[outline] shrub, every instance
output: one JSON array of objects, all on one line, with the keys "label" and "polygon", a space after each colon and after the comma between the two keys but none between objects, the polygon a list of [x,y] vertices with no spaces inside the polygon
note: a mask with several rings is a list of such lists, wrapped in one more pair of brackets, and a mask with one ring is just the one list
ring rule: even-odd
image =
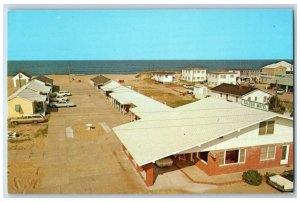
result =
[{"label": "shrub", "polygon": [[251,185],[255,185],[257,186],[261,184],[262,182],[262,177],[260,173],[256,170],[249,170],[245,172],[244,172],[242,176],[243,180],[247,183]]}]

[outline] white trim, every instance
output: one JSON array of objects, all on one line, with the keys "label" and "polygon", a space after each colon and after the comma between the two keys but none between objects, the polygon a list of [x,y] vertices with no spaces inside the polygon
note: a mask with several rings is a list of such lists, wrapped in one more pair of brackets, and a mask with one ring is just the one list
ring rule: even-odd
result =
[{"label": "white trim", "polygon": [[[264,160],[260,159],[260,163],[261,162],[264,161],[275,160],[276,158],[276,152],[277,148],[276,150],[277,146],[275,145],[266,145],[268,146],[264,146],[260,147],[260,157],[261,159],[261,148],[263,147],[267,147],[267,153],[266,151],[267,155],[267,159],[262,159]],[[272,158],[268,158],[268,154],[269,148],[270,147],[273,146],[275,147],[274,152],[274,157]]]},{"label": "white trim", "polygon": [[280,163],[281,165],[288,164],[289,156],[289,151],[290,145],[289,144],[286,144],[281,146],[282,147],[286,146],[287,147],[286,151],[286,155],[284,160],[282,160],[282,152],[281,150]]}]

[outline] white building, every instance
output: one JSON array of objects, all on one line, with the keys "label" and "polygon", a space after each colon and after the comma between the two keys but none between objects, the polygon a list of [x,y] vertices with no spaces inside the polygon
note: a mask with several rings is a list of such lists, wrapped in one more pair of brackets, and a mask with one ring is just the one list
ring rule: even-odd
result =
[{"label": "white building", "polygon": [[220,85],[215,87],[211,89],[211,97],[217,98],[225,100],[232,102],[236,102],[249,107],[256,108],[263,110],[268,111],[269,107],[269,101],[272,95],[271,93],[261,90],[256,88],[238,85],[226,84],[222,84]]},{"label": "white building", "polygon": [[231,72],[209,72],[211,73],[207,73],[207,79],[209,88],[210,87],[214,87],[219,85],[223,83],[232,84],[236,85],[237,73]]},{"label": "white building", "polygon": [[138,172],[145,172],[146,179],[145,181],[147,186],[153,185],[154,181],[153,174],[155,168],[154,163],[158,160],[168,157],[173,157],[179,160],[192,162],[200,169],[209,175],[217,175],[235,172],[242,172],[251,169],[257,169],[273,167],[283,165],[293,165],[293,119],[275,113],[262,111],[243,106],[237,103],[229,102],[211,97],[189,104],[169,110],[152,113],[145,113],[140,115],[141,120],[114,127],[113,129],[123,146],[125,152],[139,169]]},{"label": "white building", "polygon": [[200,99],[205,98],[207,96],[208,92],[207,87],[205,86],[196,84],[194,87],[193,92],[193,96],[194,94],[195,98]]},{"label": "white building", "polygon": [[206,70],[201,68],[184,68],[186,69],[182,69],[182,74],[181,79],[186,81],[193,82],[204,82],[206,79]]},{"label": "white building", "polygon": [[28,75],[29,74],[22,72],[20,72],[17,74],[12,78],[13,80],[14,87],[18,87],[16,86],[20,87],[29,82],[30,81],[32,76]]},{"label": "white building", "polygon": [[176,77],[174,72],[153,72],[152,75],[152,79],[158,82],[165,83],[171,83],[176,82]]}]

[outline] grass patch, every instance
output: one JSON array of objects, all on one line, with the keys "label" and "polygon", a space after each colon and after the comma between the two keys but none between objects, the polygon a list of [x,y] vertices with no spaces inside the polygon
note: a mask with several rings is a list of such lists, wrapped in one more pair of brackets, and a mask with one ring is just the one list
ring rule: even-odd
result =
[{"label": "grass patch", "polygon": [[194,102],[198,100],[177,100],[177,101],[169,103],[167,103],[168,105],[174,108],[188,104]]},{"label": "grass patch", "polygon": [[280,104],[286,108],[289,112],[293,112],[293,102],[285,102],[281,101]]}]

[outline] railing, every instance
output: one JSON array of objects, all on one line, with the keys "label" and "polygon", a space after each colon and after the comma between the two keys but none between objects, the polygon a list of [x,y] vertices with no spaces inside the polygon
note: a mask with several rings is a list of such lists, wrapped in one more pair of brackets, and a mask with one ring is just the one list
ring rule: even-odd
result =
[{"label": "railing", "polygon": [[243,99],[242,98],[241,103],[242,105],[247,106],[252,108],[261,109],[259,110],[269,111],[269,106],[268,104],[264,104],[256,102]]}]

